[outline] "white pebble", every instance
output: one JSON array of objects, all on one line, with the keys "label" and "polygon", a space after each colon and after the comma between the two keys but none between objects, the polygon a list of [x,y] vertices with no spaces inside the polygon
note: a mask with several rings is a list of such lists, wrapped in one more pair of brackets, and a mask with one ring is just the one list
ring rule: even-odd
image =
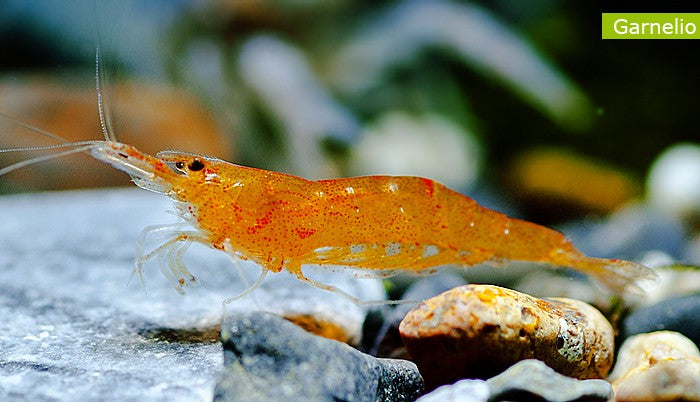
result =
[{"label": "white pebble", "polygon": [[662,153],[651,166],[647,182],[647,189],[650,203],[664,211],[679,215],[700,212],[700,145],[689,143],[681,143],[673,146]]}]

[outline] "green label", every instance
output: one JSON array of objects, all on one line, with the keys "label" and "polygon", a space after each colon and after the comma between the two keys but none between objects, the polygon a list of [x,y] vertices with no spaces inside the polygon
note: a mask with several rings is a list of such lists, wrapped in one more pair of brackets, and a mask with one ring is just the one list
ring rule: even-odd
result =
[{"label": "green label", "polygon": [[602,13],[602,39],[700,39],[700,13]]}]

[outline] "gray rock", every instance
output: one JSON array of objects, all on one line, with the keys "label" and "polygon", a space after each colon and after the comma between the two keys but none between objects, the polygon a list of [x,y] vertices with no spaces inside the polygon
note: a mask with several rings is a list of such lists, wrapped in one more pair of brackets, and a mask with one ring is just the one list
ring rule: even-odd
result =
[{"label": "gray rock", "polygon": [[416,399],[422,390],[423,384],[422,379],[415,365],[408,361],[389,359],[378,359],[362,353],[342,343],[312,335],[295,325],[277,316],[266,313],[235,313],[226,319],[222,332],[222,340],[224,344],[224,360],[226,367],[215,391],[215,400],[266,401],[290,401],[295,400],[334,401],[408,401]]},{"label": "gray rock", "polygon": [[[137,277],[130,281],[136,244],[141,230],[148,225],[176,222],[177,218],[165,212],[172,208],[169,200],[157,194],[137,189],[78,191],[8,196],[0,197],[0,208],[3,212],[0,227],[0,383],[0,399],[57,400],[210,400],[223,362],[218,336],[223,299],[239,294],[245,288],[231,260],[222,253],[194,244],[185,256],[185,263],[197,278],[197,286],[187,288],[184,296],[179,295],[161,274],[155,261],[144,266],[146,285],[142,287]],[[261,288],[250,296],[228,305],[229,310],[268,310],[289,314],[307,314],[335,319],[354,337],[358,336],[365,310],[336,295],[309,287],[285,273],[268,275]],[[329,282],[363,298],[381,298],[377,283],[339,274],[343,283],[316,276],[318,280]],[[242,270],[256,277],[260,270],[254,264],[240,263]],[[305,309],[298,301],[304,298],[307,302]]]},{"label": "gray rock", "polygon": [[[293,275],[284,271],[279,273],[269,273],[259,288],[245,299],[233,302],[226,307],[227,312],[266,311],[297,321],[302,321],[308,324],[308,329],[313,328],[318,332],[324,332],[335,339],[356,346],[361,340],[363,323],[371,307],[367,305],[359,305],[335,293],[312,287],[299,280]],[[304,273],[317,281],[335,286],[364,301],[386,300],[386,293],[380,280],[354,277],[351,273],[328,271],[318,267],[304,267]],[[240,263],[247,268],[245,272],[248,282],[252,284],[257,278],[260,269],[253,264]]]},{"label": "gray rock", "polygon": [[561,402],[570,401],[597,401],[604,402],[611,398],[613,394],[612,386],[604,380],[577,380],[557,373],[542,362],[534,359],[520,361],[499,375],[487,380],[491,393],[490,400],[495,401],[505,400],[514,401],[520,400]]},{"label": "gray rock", "polygon": [[652,306],[640,309],[632,313],[626,317],[623,323],[623,335],[628,336],[661,330],[667,330],[679,332],[693,341],[696,345],[700,345],[700,322],[697,318],[700,314],[700,294],[695,294],[666,300]]},{"label": "gray rock", "polygon": [[486,381],[480,380],[468,380],[461,380],[453,384],[442,386],[427,394],[418,399],[417,402],[484,402],[488,401],[490,390]]},{"label": "gray rock", "polygon": [[[0,265],[2,272],[0,283],[0,400],[101,400],[186,401],[211,399],[216,377],[224,366],[217,334],[221,311],[221,300],[231,293],[225,286],[204,286],[192,289],[186,297],[180,296],[152,265],[147,266],[147,279],[154,278],[144,290],[136,279],[127,286],[133,265],[134,248],[140,230],[146,225],[171,221],[173,217],[163,213],[170,203],[158,195],[135,189],[112,191],[88,191],[33,194],[0,197],[0,208],[3,212],[0,227]],[[206,250],[199,256],[193,249],[192,261],[211,277],[229,278],[230,262],[204,258],[212,253]]]}]

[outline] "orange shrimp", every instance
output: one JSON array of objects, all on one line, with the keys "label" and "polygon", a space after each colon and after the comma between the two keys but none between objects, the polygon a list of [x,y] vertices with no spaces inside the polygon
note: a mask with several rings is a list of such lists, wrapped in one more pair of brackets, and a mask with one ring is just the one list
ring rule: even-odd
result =
[{"label": "orange shrimp", "polygon": [[[196,230],[178,233],[155,251],[138,259],[139,266],[157,254],[169,251],[178,256],[177,245],[199,242],[239,258],[252,261],[262,267],[261,282],[267,272],[289,271],[301,280],[317,287],[346,294],[340,290],[307,278],[301,270],[304,265],[329,265],[359,268],[373,276],[387,276],[400,272],[425,273],[445,265],[473,266],[481,263],[508,260],[525,261],[572,268],[592,276],[614,291],[622,292],[638,279],[654,277],[650,269],[632,262],[588,257],[576,249],[562,233],[482,207],[473,200],[430,179],[399,176],[372,176],[314,181],[291,175],[241,166],[217,159],[193,154],[169,151],[160,152],[154,157],[140,152],[131,146],[115,142],[98,142],[90,147],[94,157],[127,172],[140,187],[165,194],[173,199],[181,216]],[[171,262],[171,270],[178,287],[194,279],[176,257]]]},{"label": "orange shrimp", "polygon": [[180,261],[185,246],[195,241],[225,252],[234,257],[255,262],[262,267],[262,275],[249,292],[261,283],[266,273],[287,270],[301,280],[317,287],[337,292],[357,302],[355,298],[341,290],[306,277],[302,271],[303,265],[340,266],[361,269],[370,276],[385,277],[400,272],[423,274],[445,265],[471,266],[483,263],[507,260],[524,261],[572,268],[594,277],[615,292],[622,292],[638,280],[655,276],[650,269],[629,261],[588,257],[582,253],[560,232],[502,214],[479,205],[473,200],[430,179],[404,176],[371,176],[312,181],[292,175],[236,165],[219,159],[181,152],[163,151],[154,157],[139,151],[132,146],[109,140],[60,145],[89,151],[94,157],[128,173],[139,187],[167,195],[175,201],[177,211],[194,230],[177,232],[174,225],[146,228],[141,239],[156,231],[173,229],[173,235],[164,243],[148,254],[138,253],[136,271],[140,275],[143,264],[155,256],[166,255],[172,271],[166,274],[181,293],[182,286],[195,280]]},{"label": "orange shrimp", "polygon": [[[268,272],[288,271],[301,280],[316,287],[336,292],[358,303],[357,299],[341,290],[307,277],[302,270],[303,265],[337,266],[359,269],[366,276],[385,277],[401,272],[427,274],[444,265],[472,266],[483,263],[506,261],[524,261],[572,268],[597,279],[613,291],[620,293],[635,286],[636,280],[653,278],[655,274],[649,268],[629,261],[588,257],[578,250],[562,233],[482,207],[473,200],[430,179],[399,176],[372,176],[312,181],[292,175],[236,165],[219,159],[181,152],[163,151],[154,156],[143,153],[131,146],[117,142],[107,129],[109,125],[102,108],[98,74],[97,78],[98,106],[105,140],[58,144],[50,148],[73,147],[57,155],[88,151],[96,158],[130,174],[139,187],[167,195],[175,201],[177,211],[192,230],[182,231],[179,224],[145,228],[137,252],[135,272],[142,276],[142,266],[153,257],[166,256],[170,271],[162,271],[182,294],[182,287],[195,280],[180,260],[188,245],[197,242],[225,252],[233,257],[252,261],[263,268],[257,282],[236,298],[246,295],[261,283]],[[142,251],[143,240],[153,232],[172,231],[169,239],[148,254]],[[53,156],[43,156],[0,169],[0,175],[28,164],[47,159]],[[58,136],[33,128],[5,115],[16,123],[58,140]]]},{"label": "orange shrimp", "polygon": [[[190,231],[175,231],[175,225],[147,228],[142,235],[142,240],[152,232],[173,229],[172,237],[147,255],[139,247],[136,272],[141,275],[143,263],[161,254],[169,258],[170,272],[165,273],[178,290],[195,279],[181,262],[184,246],[197,241],[235,257],[252,261],[262,267],[262,275],[246,294],[262,282],[267,272],[279,272],[285,269],[311,285],[340,293],[353,300],[357,300],[341,290],[306,277],[301,270],[303,265],[330,265],[365,269],[368,276],[386,277],[399,272],[429,273],[437,267],[447,265],[472,266],[482,263],[508,260],[525,261],[572,268],[594,277],[615,292],[622,292],[638,280],[655,276],[650,269],[629,261],[586,257],[562,233],[482,207],[473,200],[430,179],[400,176],[371,176],[313,181],[287,174],[240,166],[219,159],[166,150],[153,157],[125,144],[109,140],[59,144],[55,147],[76,147],[68,152],[88,151],[96,158],[128,173],[139,187],[170,196],[183,219],[195,229]],[[2,174],[26,164],[21,163],[1,170]]]}]

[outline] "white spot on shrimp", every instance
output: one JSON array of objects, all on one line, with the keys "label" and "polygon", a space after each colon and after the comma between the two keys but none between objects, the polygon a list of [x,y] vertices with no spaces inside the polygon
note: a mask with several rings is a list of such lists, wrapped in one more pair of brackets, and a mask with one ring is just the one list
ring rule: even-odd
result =
[{"label": "white spot on shrimp", "polygon": [[233,187],[242,187],[243,185],[244,184],[240,181],[235,182],[232,186]]},{"label": "white spot on shrimp", "polygon": [[353,253],[361,253],[365,251],[366,249],[366,245],[362,244],[358,244],[354,245],[351,245],[350,248],[350,252]]},{"label": "white spot on shrimp", "polygon": [[355,192],[353,187],[351,186],[347,187],[346,186],[345,191],[349,194],[354,194]]},{"label": "white spot on shrimp", "polygon": [[317,191],[316,194],[318,197],[322,197],[326,194],[322,191]]},{"label": "white spot on shrimp", "polygon": [[470,222],[470,226],[469,224],[470,227],[474,227],[474,222]]},{"label": "white spot on shrimp", "polygon": [[401,253],[401,243],[392,242],[391,243],[387,243],[385,246],[385,255],[387,256],[391,256],[396,255]]},{"label": "white spot on shrimp", "polygon": [[398,191],[398,185],[394,182],[390,182],[388,185],[388,190],[393,193],[396,193],[394,192]]},{"label": "white spot on shrimp", "polygon": [[405,211],[403,207],[400,207],[399,209],[401,213],[405,213]]},{"label": "white spot on shrimp", "polygon": [[504,232],[505,235],[508,235],[509,233],[509,229],[505,229]]},{"label": "white spot on shrimp", "polygon": [[207,173],[205,176],[205,181],[209,182],[210,181],[215,181],[219,179],[219,175],[215,173]]},{"label": "white spot on shrimp", "polygon": [[325,260],[329,258],[329,253],[335,248],[328,246],[323,246],[325,247],[321,247],[314,250],[315,256],[317,260],[321,261]]},{"label": "white spot on shrimp", "polygon": [[425,258],[435,255],[439,254],[439,249],[437,246],[431,245],[427,245],[423,246],[423,252],[422,257]]}]

